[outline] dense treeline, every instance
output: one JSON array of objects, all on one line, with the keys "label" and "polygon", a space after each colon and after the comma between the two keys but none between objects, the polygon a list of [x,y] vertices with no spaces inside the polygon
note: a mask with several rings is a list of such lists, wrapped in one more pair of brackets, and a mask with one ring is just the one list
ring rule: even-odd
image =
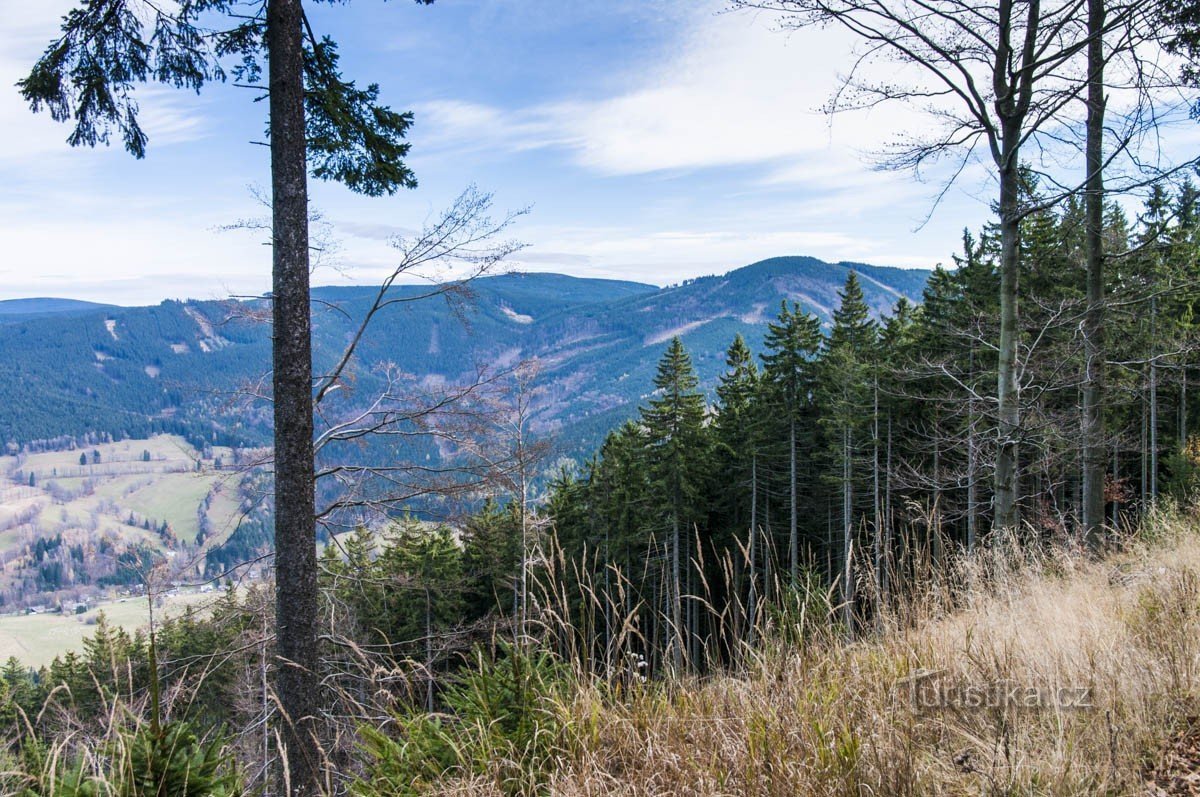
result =
[{"label": "dense treeline", "polygon": [[[0,394],[6,409],[0,415],[0,438],[11,450],[58,437],[104,433],[115,439],[147,437],[160,433],[180,434],[196,445],[261,443],[265,438],[260,420],[246,411],[230,412],[231,391],[253,373],[246,364],[264,361],[267,345],[255,325],[241,318],[224,319],[221,305],[166,301],[154,307],[89,312],[67,318],[41,317],[4,325],[0,340]],[[232,344],[240,348],[241,359],[209,354]],[[214,328],[212,341],[197,341],[200,327]]]},{"label": "dense treeline", "polygon": [[[639,418],[612,432],[597,455],[578,474],[563,474],[554,484],[546,506],[561,550],[553,580],[570,595],[576,627],[595,630],[585,642],[599,656],[645,655],[654,664],[708,666],[726,659],[733,644],[750,636],[768,611],[796,605],[796,593],[816,580],[835,590],[847,629],[856,628],[918,567],[979,545],[992,526],[992,469],[998,445],[996,404],[997,234],[992,226],[975,236],[965,232],[955,268],[935,271],[919,307],[901,299],[886,319],[872,319],[855,274],[847,280],[829,328],[799,306],[783,303],[756,358],[740,337],[732,341],[714,405],[708,406],[681,341],[673,340],[661,361],[654,389]],[[1111,338],[1105,444],[1110,456],[1104,493],[1112,527],[1164,494],[1185,495],[1195,473],[1197,402],[1189,394],[1197,299],[1198,191],[1189,181],[1173,193],[1157,187],[1133,223],[1114,205],[1106,213]],[[1085,365],[1080,329],[1085,303],[1082,202],[1072,201],[1030,214],[1021,226],[1020,445],[1020,535],[1064,540],[1081,538],[1081,392]],[[1038,186],[1025,174],[1025,202],[1038,205]]]}]

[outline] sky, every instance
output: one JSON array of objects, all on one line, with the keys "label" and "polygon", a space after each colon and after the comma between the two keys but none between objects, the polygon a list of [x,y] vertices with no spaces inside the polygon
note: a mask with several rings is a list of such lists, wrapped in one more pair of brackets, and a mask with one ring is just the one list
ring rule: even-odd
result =
[{"label": "sky", "polygon": [[[852,59],[853,43],[830,29],[783,32],[769,15],[725,11],[725,3],[706,0],[440,0],[430,7],[399,1],[355,0],[350,4],[312,5],[314,27],[338,40],[346,77],[380,84],[386,104],[415,114],[409,161],[420,187],[387,198],[361,198],[334,184],[312,182],[312,205],[328,223],[337,253],[314,276],[314,284],[372,283],[397,259],[389,240],[419,228],[469,185],[494,194],[496,211],[531,207],[510,233],[528,246],[509,264],[516,269],[669,284],[785,254],[906,267],[949,263],[964,227],[978,228],[988,217],[988,186],[969,175],[938,204],[939,183],[873,169],[871,154],[918,121],[896,107],[829,118],[820,111]],[[149,148],[145,160],[134,160],[120,148],[69,148],[66,127],[29,111],[13,86],[55,34],[69,0],[0,0],[0,297],[65,296],[127,305],[257,294],[269,287],[270,255],[261,232],[221,229],[266,212],[255,198],[269,182],[267,149],[262,145],[265,107],[251,91],[218,84],[198,94],[155,86],[138,92]]]}]

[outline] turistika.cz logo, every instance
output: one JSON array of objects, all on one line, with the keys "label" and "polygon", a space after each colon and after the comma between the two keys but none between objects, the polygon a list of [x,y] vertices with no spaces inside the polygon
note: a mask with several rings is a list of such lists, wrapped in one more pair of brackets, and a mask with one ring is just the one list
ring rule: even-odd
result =
[{"label": "turistika.cz logo", "polygon": [[967,683],[946,678],[946,670],[920,670],[897,683],[906,692],[911,704],[920,710],[929,711],[951,709],[1008,709],[1031,710],[1045,709],[1064,710],[1086,709],[1094,707],[1092,687],[1082,686],[1051,686],[1022,684],[1012,680],[1002,680],[979,683]]}]

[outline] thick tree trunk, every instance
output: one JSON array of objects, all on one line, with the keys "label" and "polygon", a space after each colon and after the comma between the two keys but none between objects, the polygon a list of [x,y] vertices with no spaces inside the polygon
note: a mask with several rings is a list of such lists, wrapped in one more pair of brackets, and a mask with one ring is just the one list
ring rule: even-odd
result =
[{"label": "thick tree trunk", "polygon": [[1085,364],[1085,376],[1082,394],[1082,441],[1083,447],[1082,522],[1085,542],[1092,548],[1099,544],[1104,522],[1104,493],[1105,451],[1103,436],[1104,392],[1106,352],[1105,341],[1105,318],[1103,230],[1103,145],[1105,104],[1103,79],[1104,61],[1102,33],[1105,22],[1105,0],[1088,0],[1089,20],[1088,69],[1085,208],[1086,222],[1086,276],[1087,306],[1083,324]]},{"label": "thick tree trunk", "polygon": [[267,40],[269,63],[273,238],[273,365],[277,654],[276,689],[280,707],[280,731],[285,759],[279,782],[294,795],[313,795],[319,791],[321,766],[317,719],[320,704],[317,647],[318,602],[315,521],[307,174],[303,71],[302,12],[300,0],[269,0],[267,11]]},{"label": "thick tree trunk", "polygon": [[1000,274],[1000,337],[998,357],[998,444],[995,468],[995,504],[994,525],[996,529],[1015,529],[1019,521],[1019,488],[1018,449],[1020,429],[1019,406],[1019,387],[1016,368],[1018,325],[1019,222],[1019,191],[1016,141],[1018,130],[1005,131],[1004,142],[1012,142],[1000,161],[1000,223],[1001,241]]}]

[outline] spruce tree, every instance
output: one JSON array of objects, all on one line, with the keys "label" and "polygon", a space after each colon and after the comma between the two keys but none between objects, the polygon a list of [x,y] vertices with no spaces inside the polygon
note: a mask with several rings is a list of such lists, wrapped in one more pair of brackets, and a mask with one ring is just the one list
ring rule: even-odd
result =
[{"label": "spruce tree", "polygon": [[511,608],[520,559],[520,531],[519,504],[505,508],[489,497],[481,508],[468,519],[463,531],[463,565],[466,590],[465,607],[470,618],[482,617],[492,613],[502,614]]},{"label": "spruce tree", "polygon": [[665,515],[665,524],[669,537],[670,585],[670,614],[673,627],[670,648],[673,666],[679,671],[682,666],[686,631],[682,607],[684,558],[683,554],[684,536],[689,528],[703,521],[710,456],[705,424],[706,406],[693,365],[679,338],[675,336],[659,363],[655,380],[656,395],[640,413],[645,427],[653,488]]},{"label": "spruce tree", "polygon": [[718,405],[715,424],[716,455],[720,464],[720,471],[732,476],[716,487],[723,493],[719,499],[723,505],[723,512],[736,530],[745,530],[747,522],[752,529],[755,521],[747,504],[754,505],[757,494],[757,465],[761,433],[761,421],[755,401],[759,391],[759,373],[752,354],[743,337],[738,334],[726,353],[726,372],[721,375],[716,390]]},{"label": "spruce tree", "polygon": [[873,368],[876,358],[877,325],[871,318],[856,274],[851,271],[839,296],[841,301],[833,316],[833,324],[822,359],[822,382],[825,398],[822,402],[825,413],[822,419],[830,429],[831,451],[838,470],[831,478],[841,489],[842,557],[841,587],[844,618],[848,630],[853,628],[855,608],[855,463],[860,435],[873,418],[872,385]]},{"label": "spruce tree", "polygon": [[[715,423],[716,455],[716,471],[727,476],[714,486],[722,520],[733,538],[746,534],[747,584],[747,627],[754,629],[759,597],[759,565],[762,549],[759,524],[760,468],[764,428],[762,406],[760,401],[761,378],[750,349],[739,333],[726,353],[727,371],[721,375],[716,391],[719,401]],[[736,549],[731,540],[723,539],[717,543],[727,551]]]},{"label": "spruce tree", "polygon": [[768,403],[772,408],[774,417],[784,425],[787,444],[787,485],[789,520],[789,574],[794,584],[799,575],[799,519],[801,510],[799,492],[799,449],[804,439],[811,445],[815,442],[814,391],[817,380],[815,359],[822,342],[819,318],[801,310],[797,304],[783,301],[776,321],[769,323],[764,342],[766,352],[762,355],[765,387],[768,391]]}]

